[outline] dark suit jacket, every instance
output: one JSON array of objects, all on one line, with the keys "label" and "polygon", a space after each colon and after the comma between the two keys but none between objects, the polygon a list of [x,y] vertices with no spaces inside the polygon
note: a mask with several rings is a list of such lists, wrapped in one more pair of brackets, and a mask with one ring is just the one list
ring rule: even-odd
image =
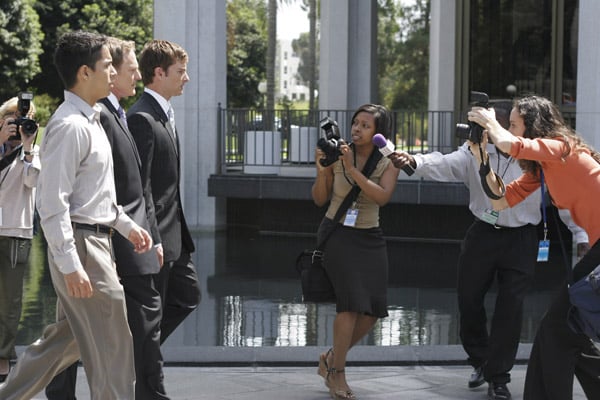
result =
[{"label": "dark suit jacket", "polygon": [[[112,148],[117,204],[121,205],[128,216],[139,225],[150,232],[155,242],[160,238],[157,226],[153,208],[147,205],[145,198],[150,199],[150,194],[144,192],[141,177],[141,163],[134,140],[124,123],[120,119],[117,111],[108,99],[102,99],[99,103],[102,108],[100,119]],[[160,269],[156,252],[152,250],[141,254],[135,253],[133,247],[127,239],[116,232],[113,237],[113,244],[118,274],[122,276],[152,274],[158,273]]]},{"label": "dark suit jacket", "polygon": [[144,92],[127,113],[128,126],[136,142],[142,165],[142,179],[145,190],[150,191],[163,247],[165,263],[176,261],[183,251],[191,254],[194,250],[194,245],[186,223],[181,204],[180,189],[180,169],[179,146],[178,140],[171,128],[166,114],[152,95]]}]

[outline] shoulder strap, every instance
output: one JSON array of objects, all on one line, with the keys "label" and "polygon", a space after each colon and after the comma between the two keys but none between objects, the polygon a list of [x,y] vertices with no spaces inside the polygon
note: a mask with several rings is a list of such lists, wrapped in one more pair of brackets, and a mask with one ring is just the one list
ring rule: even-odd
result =
[{"label": "shoulder strap", "polygon": [[[317,246],[317,250],[322,250],[326,242],[335,229],[337,228],[339,219],[341,218],[342,214],[346,212],[352,202],[354,202],[358,196],[361,190],[359,186],[355,184],[346,196],[340,205],[333,219],[334,223],[331,229],[324,236],[321,242]],[[375,145],[372,152],[364,166],[362,172],[368,179],[375,169],[383,154],[379,151]]]},{"label": "shoulder strap", "polygon": [[0,160],[0,171],[1,171],[12,163],[20,152],[19,149],[21,147],[17,147],[9,154],[1,159]]}]

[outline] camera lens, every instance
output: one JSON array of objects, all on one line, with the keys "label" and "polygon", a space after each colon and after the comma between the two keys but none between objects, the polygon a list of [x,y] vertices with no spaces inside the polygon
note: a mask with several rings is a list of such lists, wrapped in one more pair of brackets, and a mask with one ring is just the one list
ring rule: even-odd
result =
[{"label": "camera lens", "polygon": [[21,128],[24,134],[28,135],[28,136],[32,135],[36,133],[38,128],[37,124],[34,120],[28,119],[23,119],[21,123]]}]

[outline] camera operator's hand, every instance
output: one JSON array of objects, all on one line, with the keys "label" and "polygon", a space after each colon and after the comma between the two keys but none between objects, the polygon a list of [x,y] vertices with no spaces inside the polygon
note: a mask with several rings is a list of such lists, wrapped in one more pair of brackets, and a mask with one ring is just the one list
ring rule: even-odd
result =
[{"label": "camera operator's hand", "polygon": [[355,162],[354,153],[352,149],[349,144],[346,144],[344,140],[341,139],[339,140],[340,144],[339,149],[341,153],[339,159],[342,160],[347,171],[349,171],[355,167]]},{"label": "camera operator's hand", "polygon": [[485,129],[487,129],[489,124],[499,124],[496,119],[495,110],[492,108],[487,109],[482,107],[473,107],[468,113],[468,120],[476,123]]},{"label": "camera operator's hand", "polygon": [[[30,135],[23,133],[23,128],[21,127],[20,131],[20,135],[23,146],[24,151],[32,151],[33,147],[33,144],[35,140],[37,133]],[[39,129],[39,124],[38,127]]]},{"label": "camera operator's hand", "polygon": [[417,167],[416,162],[413,156],[406,152],[402,151],[395,151],[388,156],[396,169],[401,169],[407,165],[408,165],[414,169]]},{"label": "camera operator's hand", "polygon": [[321,160],[326,158],[326,155],[324,151],[317,147],[315,151],[315,158],[316,162],[315,162],[317,169],[317,173],[323,172],[328,169],[331,168],[332,164],[327,166],[323,166],[320,161]]},{"label": "camera operator's hand", "polygon": [[14,118],[10,117],[0,121],[0,144],[3,144],[8,141],[9,138],[17,134],[17,130],[16,126],[13,122],[14,122]]},{"label": "camera operator's hand", "polygon": [[481,143],[477,143],[467,140],[469,147],[470,152],[471,152],[478,162],[480,164],[482,160],[481,156],[482,152],[486,163],[489,159],[489,155],[487,152],[488,135],[488,131],[484,129],[483,133]]}]

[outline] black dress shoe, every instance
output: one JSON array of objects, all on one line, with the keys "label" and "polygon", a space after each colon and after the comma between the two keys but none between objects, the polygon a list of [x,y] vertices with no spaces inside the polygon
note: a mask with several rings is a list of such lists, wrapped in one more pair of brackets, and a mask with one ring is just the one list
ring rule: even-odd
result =
[{"label": "black dress shoe", "polygon": [[507,387],[505,383],[498,383],[490,382],[488,390],[488,400],[511,400],[512,398],[511,394]]},{"label": "black dress shoe", "polygon": [[480,386],[484,384],[485,382],[483,374],[483,366],[481,366],[474,369],[469,380],[468,385],[469,388],[475,388]]}]

